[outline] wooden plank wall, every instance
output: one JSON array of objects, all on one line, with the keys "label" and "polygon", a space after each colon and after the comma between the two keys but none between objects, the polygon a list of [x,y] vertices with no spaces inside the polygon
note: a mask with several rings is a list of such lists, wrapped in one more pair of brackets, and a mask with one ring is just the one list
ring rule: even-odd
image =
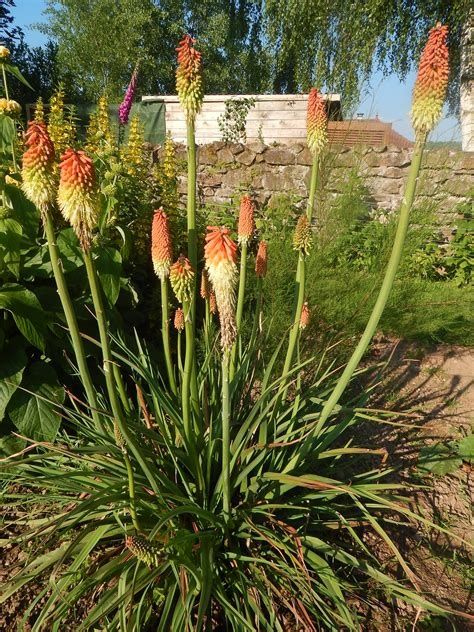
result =
[{"label": "wooden plank wall", "polygon": [[[261,138],[267,145],[275,142],[282,143],[290,143],[296,141],[304,141],[306,137],[306,121],[307,95],[206,95],[204,101],[201,113],[197,116],[196,127],[196,141],[199,145],[221,140],[222,136],[218,123],[218,117],[225,112],[225,101],[233,98],[254,97],[255,104],[248,113],[246,126],[247,143]],[[145,96],[143,101],[163,101],[166,105],[166,128],[176,142],[186,142],[186,122],[180,105],[176,96],[167,96],[161,97]],[[340,95],[326,95],[325,98],[339,107]]]}]

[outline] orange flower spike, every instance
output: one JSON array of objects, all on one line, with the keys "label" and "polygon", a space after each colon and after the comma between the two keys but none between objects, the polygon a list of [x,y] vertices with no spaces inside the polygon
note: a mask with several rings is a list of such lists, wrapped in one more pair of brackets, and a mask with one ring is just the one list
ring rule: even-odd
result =
[{"label": "orange flower spike", "polygon": [[308,97],[307,112],[307,143],[310,150],[313,154],[323,150],[327,142],[327,116],[325,103],[321,95],[316,88],[312,88],[309,93]]},{"label": "orange flower spike", "polygon": [[51,140],[45,124],[40,122],[30,121],[25,136],[25,142],[27,149],[23,155],[22,172],[22,188],[27,198],[36,205],[41,212],[45,211],[47,207],[53,203],[56,195],[55,160],[54,146]]},{"label": "orange flower spike", "polygon": [[258,278],[263,278],[266,276],[267,272],[268,255],[267,254],[267,243],[264,241],[260,241],[256,257],[255,268],[255,273]]},{"label": "orange flower spike", "polygon": [[427,133],[432,130],[441,116],[449,78],[449,51],[447,45],[448,27],[439,23],[430,30],[427,42],[421,54],[418,72],[414,87],[411,114],[412,124],[416,133]]},{"label": "orange flower spike", "polygon": [[179,332],[183,331],[185,326],[184,313],[182,309],[183,308],[178,307],[175,312],[174,319],[174,325],[175,329]]},{"label": "orange flower spike", "polygon": [[86,250],[90,248],[93,230],[97,225],[100,211],[98,191],[96,184],[95,169],[92,159],[83,151],[77,151],[69,149],[63,154],[60,165],[60,181],[58,193],[58,201],[59,207],[64,217],[71,225],[78,237],[82,247]]},{"label": "orange flower spike", "polygon": [[211,314],[215,314],[217,312],[217,308],[216,297],[215,293],[212,289],[209,296],[209,306]]},{"label": "orange flower spike", "polygon": [[180,42],[176,50],[178,63],[176,74],[176,84],[179,99],[188,121],[193,121],[201,109],[203,98],[201,63],[201,53],[196,50],[192,45],[196,42],[190,35],[185,35]]},{"label": "orange flower spike", "polygon": [[310,312],[309,308],[308,303],[306,300],[303,304],[300,318],[300,322],[299,326],[301,330],[305,329],[309,323],[310,317]]},{"label": "orange flower spike", "polygon": [[306,256],[308,254],[312,244],[312,237],[311,226],[306,214],[304,212],[298,219],[293,238],[293,246],[294,250],[299,250],[302,254]]},{"label": "orange flower spike", "polygon": [[248,243],[252,237],[255,229],[254,214],[255,207],[250,195],[244,195],[241,200],[238,227],[238,240],[239,244]]},{"label": "orange flower spike", "polygon": [[238,276],[236,263],[237,253],[237,246],[230,236],[230,232],[227,228],[210,226],[206,235],[205,254],[206,268],[215,293],[216,302],[221,325],[221,345],[224,351],[229,351],[234,343],[236,335],[235,310],[235,288]]},{"label": "orange flower spike", "polygon": [[165,279],[169,274],[170,267],[172,262],[172,245],[170,232],[169,219],[162,207],[154,213],[152,225],[152,245],[151,250],[153,267],[156,274],[161,280]]},{"label": "orange flower spike", "polygon": [[194,278],[195,274],[193,270],[190,262],[184,255],[180,255],[177,261],[171,266],[169,274],[172,288],[179,302],[183,303],[191,300]]}]

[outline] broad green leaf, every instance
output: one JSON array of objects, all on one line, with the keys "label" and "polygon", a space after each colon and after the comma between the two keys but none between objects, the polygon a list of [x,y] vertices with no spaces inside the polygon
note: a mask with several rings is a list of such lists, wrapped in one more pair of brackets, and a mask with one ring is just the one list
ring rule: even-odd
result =
[{"label": "broad green leaf", "polygon": [[20,271],[22,227],[20,223],[10,217],[5,219],[0,219],[0,260],[9,271],[18,279]]},{"label": "broad green leaf", "polygon": [[21,383],[23,371],[26,365],[27,358],[23,348],[17,344],[8,344],[2,352],[2,359],[0,362],[0,422],[4,417],[6,408],[11,398]]},{"label": "broad green leaf", "polygon": [[22,190],[17,186],[10,184],[5,184],[5,192],[10,201],[12,208],[12,212],[13,218],[19,222],[23,230],[23,234],[33,239],[37,236],[40,219],[40,215],[39,211],[35,205],[27,199]]},{"label": "broad green leaf", "polygon": [[16,130],[14,122],[9,116],[0,115],[0,152],[11,152],[11,144],[14,138],[15,138]]},{"label": "broad green leaf", "polygon": [[20,71],[17,66],[11,65],[13,64],[4,63],[3,65],[6,71],[17,79],[26,86],[32,90],[34,90],[27,80],[25,79]]},{"label": "broad green leaf", "polygon": [[84,262],[82,257],[82,253],[77,236],[72,228],[68,228],[59,232],[57,239],[57,245],[60,252],[61,258],[65,272],[70,272],[84,265]]},{"label": "broad green leaf", "polygon": [[14,284],[6,284],[0,290],[0,309],[4,309],[11,312],[17,326],[20,331],[29,342],[43,351],[45,348],[45,336],[47,329],[47,320],[43,309],[36,296],[29,290],[20,285]]},{"label": "broad green leaf", "polygon": [[108,247],[100,248],[96,261],[97,270],[99,275],[104,292],[111,305],[114,305],[119,295],[120,289],[120,279],[122,267],[122,258],[119,251],[114,248]]},{"label": "broad green leaf", "polygon": [[466,461],[473,462],[474,460],[474,434],[472,434],[467,436],[459,442],[458,450],[458,454],[462,459]]},{"label": "broad green leaf", "polygon": [[430,473],[441,476],[448,474],[455,471],[461,466],[462,462],[458,456],[453,454],[453,451],[447,446],[441,443],[430,446],[426,446],[421,449],[418,461],[418,468]]},{"label": "broad green leaf", "polygon": [[8,413],[12,421],[22,434],[33,440],[52,441],[55,437],[59,428],[61,416],[57,408],[64,400],[65,393],[63,388],[58,382],[56,374],[51,365],[38,361],[32,365],[24,376],[21,388],[17,390],[12,398],[8,407]]}]

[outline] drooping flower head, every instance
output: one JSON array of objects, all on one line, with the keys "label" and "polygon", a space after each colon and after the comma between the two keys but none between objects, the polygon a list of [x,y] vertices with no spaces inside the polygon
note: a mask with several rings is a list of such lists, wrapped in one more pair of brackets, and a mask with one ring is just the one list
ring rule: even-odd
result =
[{"label": "drooping flower head", "polygon": [[42,213],[54,202],[56,194],[55,167],[55,154],[54,147],[44,123],[30,121],[25,136],[25,144],[27,148],[23,156],[22,169],[22,188],[27,198],[36,205]]},{"label": "drooping flower head", "polygon": [[421,54],[418,72],[414,87],[411,115],[412,123],[416,133],[428,133],[436,124],[441,116],[449,78],[449,54],[447,42],[448,27],[438,23],[429,33],[428,40]]},{"label": "drooping flower head", "polygon": [[68,149],[61,158],[60,169],[60,181],[58,193],[58,204],[63,216],[71,225],[77,235],[82,247],[86,250],[90,248],[92,237],[92,232],[97,225],[99,216],[99,199],[96,184],[95,170],[92,160],[85,152]]},{"label": "drooping flower head", "polygon": [[205,264],[215,293],[221,326],[221,345],[224,351],[228,351],[232,346],[236,336],[235,311],[235,289],[238,275],[236,263],[237,253],[237,246],[230,236],[230,231],[224,227],[208,226],[205,241]]},{"label": "drooping flower head", "polygon": [[10,51],[6,46],[2,45],[0,45],[0,63],[2,62],[6,62],[10,56]]},{"label": "drooping flower head", "polygon": [[309,93],[308,97],[307,112],[307,143],[310,150],[313,154],[322,150],[325,146],[327,142],[327,116],[325,103],[321,95],[316,88],[312,88]]},{"label": "drooping flower head", "polygon": [[180,332],[184,330],[185,324],[184,313],[182,308],[178,307],[175,312],[174,319],[174,326],[177,331]]},{"label": "drooping flower head", "polygon": [[254,216],[254,203],[249,195],[245,195],[241,198],[238,228],[238,241],[240,245],[248,243],[252,237],[255,229]]},{"label": "drooping flower head", "polygon": [[132,535],[130,536],[126,536],[125,545],[135,557],[149,566],[150,568],[154,566],[159,566],[162,559],[162,551],[159,545],[153,543],[141,536]]},{"label": "drooping flower head", "polygon": [[256,257],[255,268],[255,273],[258,278],[265,278],[267,271],[267,263],[268,259],[267,250],[267,243],[264,241],[260,241]]},{"label": "drooping flower head", "polygon": [[192,45],[196,42],[190,35],[185,35],[179,43],[177,50],[178,67],[176,73],[176,84],[179,99],[188,121],[193,121],[201,109],[203,98],[202,78],[201,67],[201,53],[196,50]]},{"label": "drooping flower head", "polygon": [[299,218],[297,222],[293,239],[293,246],[294,250],[298,250],[304,255],[308,255],[312,242],[312,236],[311,227],[308,218],[304,212]]},{"label": "drooping flower head", "polygon": [[170,267],[170,282],[173,290],[179,302],[183,303],[191,300],[195,275],[190,262],[184,255],[180,255],[177,261]]},{"label": "drooping flower head", "polygon": [[138,68],[136,67],[131,77],[130,82],[125,93],[124,98],[121,104],[120,104],[118,112],[119,122],[122,125],[126,125],[128,122],[130,113],[133,103],[137,86],[138,76]]},{"label": "drooping flower head", "polygon": [[299,326],[301,330],[305,329],[309,323],[310,317],[310,312],[309,308],[308,303],[306,300],[303,304],[301,313]]},{"label": "drooping flower head", "polygon": [[204,268],[201,276],[200,297],[206,300],[209,299],[211,289],[207,272]]},{"label": "drooping flower head", "polygon": [[172,245],[170,232],[169,219],[162,207],[155,211],[152,224],[152,261],[155,273],[162,280],[166,278],[169,274],[170,267],[172,262]]},{"label": "drooping flower head", "polygon": [[12,118],[18,118],[21,114],[21,108],[20,104],[16,101],[11,99],[0,98],[0,114],[9,116]]}]

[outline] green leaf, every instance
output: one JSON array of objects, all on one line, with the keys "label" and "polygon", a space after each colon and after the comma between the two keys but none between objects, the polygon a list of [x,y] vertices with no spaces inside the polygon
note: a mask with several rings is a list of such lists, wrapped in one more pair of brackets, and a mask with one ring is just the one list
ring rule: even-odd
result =
[{"label": "green leaf", "polygon": [[59,232],[57,239],[57,245],[61,255],[61,258],[65,272],[71,272],[79,268],[84,265],[82,253],[77,236],[72,228],[68,228]]},{"label": "green leaf", "polygon": [[105,294],[111,305],[114,305],[119,295],[120,289],[120,281],[122,266],[122,258],[119,251],[114,248],[108,247],[104,247],[99,251],[96,261],[97,270]]},{"label": "green leaf", "polygon": [[458,455],[465,461],[474,462],[474,434],[472,434],[467,436],[459,442],[458,451]]},{"label": "green leaf", "polygon": [[462,462],[460,458],[456,455],[454,455],[452,449],[448,446],[440,443],[430,446],[426,446],[421,449],[418,461],[418,468],[430,473],[441,476],[454,472],[461,466]]},{"label": "green leaf", "polygon": [[13,218],[17,220],[21,225],[24,234],[33,239],[37,236],[40,218],[40,212],[34,204],[28,200],[20,188],[11,184],[5,184],[5,192],[11,203],[13,211]]},{"label": "green leaf", "polygon": [[20,253],[21,249],[22,227],[20,223],[15,220],[10,218],[0,219],[0,259],[8,270],[18,279],[20,272]]},{"label": "green leaf", "polygon": [[4,417],[6,408],[11,398],[17,389],[21,382],[24,368],[26,367],[27,358],[23,348],[17,344],[8,344],[2,352],[2,360],[0,364],[0,422]]},{"label": "green leaf", "polygon": [[5,284],[0,291],[0,309],[4,309],[11,312],[18,328],[25,338],[32,344],[44,352],[45,346],[45,336],[47,329],[47,319],[43,310],[36,296],[29,290],[20,285],[14,284]]},{"label": "green leaf", "polygon": [[21,433],[29,438],[36,440],[52,441],[55,437],[59,428],[61,417],[57,407],[63,403],[65,394],[64,389],[58,382],[56,374],[51,365],[44,362],[38,361],[32,365],[24,376],[21,387],[13,396],[8,407],[8,413],[12,421]]},{"label": "green leaf", "polygon": [[11,144],[15,137],[16,132],[15,123],[10,117],[5,115],[0,115],[0,151],[4,153],[11,151]]},{"label": "green leaf", "polygon": [[29,84],[29,82],[25,79],[20,71],[17,66],[11,65],[13,64],[4,63],[3,66],[7,72],[13,76],[26,86],[32,90],[34,91],[33,87]]}]

